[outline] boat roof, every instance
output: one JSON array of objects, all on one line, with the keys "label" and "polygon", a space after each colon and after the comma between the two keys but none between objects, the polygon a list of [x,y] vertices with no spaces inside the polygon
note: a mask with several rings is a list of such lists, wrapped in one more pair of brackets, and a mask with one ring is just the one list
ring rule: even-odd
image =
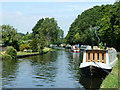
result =
[{"label": "boat roof", "polygon": [[115,48],[111,48],[107,47],[107,49],[94,49],[96,48],[90,49],[84,49],[87,51],[108,51],[115,50]]},{"label": "boat roof", "polygon": [[84,49],[87,51],[107,51],[109,50],[103,49]]}]

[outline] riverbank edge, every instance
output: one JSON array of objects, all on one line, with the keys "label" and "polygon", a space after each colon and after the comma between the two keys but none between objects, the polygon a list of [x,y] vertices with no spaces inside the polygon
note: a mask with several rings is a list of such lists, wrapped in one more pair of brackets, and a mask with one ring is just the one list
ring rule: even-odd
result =
[{"label": "riverbank edge", "polygon": [[[42,55],[47,53],[50,52],[55,51],[53,49],[46,47],[42,50],[42,52],[41,53],[37,52],[33,52],[29,53],[25,52],[27,53],[23,52],[19,52],[22,53],[16,56],[18,58],[22,58],[31,56]],[[0,60],[4,59],[2,58],[2,54],[0,52]],[[18,51],[17,54],[19,53]],[[24,55],[24,53],[25,53],[25,54]]]},{"label": "riverbank edge", "polygon": [[33,54],[21,55],[17,55],[17,58],[21,58],[31,56],[42,55],[39,53],[35,53],[37,54]]},{"label": "riverbank edge", "polygon": [[[119,84],[120,80],[119,82],[120,78],[120,75],[117,74],[119,74],[120,65],[119,67],[119,63],[120,64],[119,58],[116,63],[111,72],[112,73],[116,75],[118,75],[119,76],[115,76],[110,74],[105,78],[101,85],[101,89],[104,88],[116,88],[116,89],[120,88]],[[120,54],[120,52],[117,53]],[[118,85],[115,85],[116,84]]]},{"label": "riverbank edge", "polygon": [[44,48],[42,51],[42,53],[38,53],[40,52],[36,53],[29,54],[21,55],[17,55],[17,58],[29,57],[30,56],[42,55],[52,51],[54,51],[50,48]]}]

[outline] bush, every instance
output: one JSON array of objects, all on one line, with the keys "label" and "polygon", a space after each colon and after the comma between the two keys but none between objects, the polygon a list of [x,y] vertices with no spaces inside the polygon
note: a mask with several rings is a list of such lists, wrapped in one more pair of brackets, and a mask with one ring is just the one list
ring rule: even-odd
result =
[{"label": "bush", "polygon": [[37,38],[33,38],[33,39],[30,43],[31,48],[33,52],[37,52],[38,50],[38,46],[37,45],[39,40]]},{"label": "bush", "polygon": [[12,58],[12,59],[16,59],[17,57],[17,53],[16,49],[15,49],[11,46],[7,48],[6,53],[7,55],[8,53],[7,58],[9,54]]},{"label": "bush", "polygon": [[23,51],[25,49],[29,49],[30,48],[30,44],[21,44],[20,47],[20,51]]},{"label": "bush", "polygon": [[2,59],[5,60],[12,60],[12,57],[10,56],[11,55],[6,54],[2,55]]}]

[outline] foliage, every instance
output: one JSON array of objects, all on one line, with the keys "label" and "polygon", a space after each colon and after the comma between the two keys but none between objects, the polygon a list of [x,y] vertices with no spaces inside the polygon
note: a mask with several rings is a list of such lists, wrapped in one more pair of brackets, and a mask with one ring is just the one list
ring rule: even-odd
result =
[{"label": "foliage", "polygon": [[78,44],[83,44],[98,45],[98,40],[95,34],[95,29],[90,29],[90,26],[93,27],[99,26],[100,27],[96,32],[99,37],[100,38],[102,42],[107,44],[107,46],[114,47],[118,50],[120,51],[119,44],[120,46],[120,13],[119,15],[120,11],[120,2],[116,2],[112,5],[109,5],[95,6],[94,7],[89,9],[85,11],[80,15],[78,15],[78,16],[75,20],[71,25],[68,32],[67,36],[65,38],[66,43],[73,44],[80,43]]},{"label": "foliage", "polygon": [[22,33],[18,33],[18,35],[21,37],[26,35]]},{"label": "foliage", "polygon": [[32,33],[29,34],[28,31],[24,36],[20,37],[23,38],[21,39],[25,41],[33,39],[32,38]]},{"label": "foliage", "polygon": [[2,41],[5,46],[12,46],[17,49],[18,49],[18,43],[17,45],[18,40],[19,36],[18,38],[17,30],[14,28],[12,27],[14,26],[7,25],[3,25],[1,26],[0,27],[1,27],[1,31],[0,31],[2,34]]},{"label": "foliage", "polygon": [[39,20],[32,30],[33,32],[34,39],[37,34],[38,36],[39,39],[41,39],[41,36],[44,41],[46,46],[47,44],[47,46],[51,43],[56,43],[58,39],[58,38],[63,37],[64,32],[58,27],[57,21],[53,18],[47,18],[43,19],[43,18]]},{"label": "foliage", "polygon": [[7,48],[6,53],[7,54],[11,56],[13,58],[11,59],[16,59],[17,57],[17,53],[16,49],[15,49],[11,46]]},{"label": "foliage", "polygon": [[99,43],[99,45],[100,49],[104,49],[103,42]]},{"label": "foliage", "polygon": [[33,37],[31,43],[30,44],[33,51],[39,51],[41,53],[43,48],[46,46],[48,46],[52,43],[56,44],[57,42],[58,44],[62,43],[64,33],[63,30],[62,30],[58,27],[57,22],[54,18],[47,18],[43,19],[44,18],[40,19],[37,23],[33,28],[32,30],[33,32],[32,33]]},{"label": "foliage", "polygon": [[20,51],[23,51],[25,49],[29,49],[30,48],[30,44],[21,44],[20,47]]},{"label": "foliage", "polygon": [[12,60],[12,57],[10,56],[11,55],[6,54],[2,55],[2,59],[5,60]]}]

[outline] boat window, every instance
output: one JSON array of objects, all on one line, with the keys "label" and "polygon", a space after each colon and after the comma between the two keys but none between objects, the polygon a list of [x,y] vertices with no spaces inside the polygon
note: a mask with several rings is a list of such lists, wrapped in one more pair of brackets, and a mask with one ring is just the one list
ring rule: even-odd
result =
[{"label": "boat window", "polygon": [[90,53],[88,53],[88,60],[90,60]]},{"label": "boat window", "polygon": [[94,59],[94,52],[93,54],[93,61]]},{"label": "boat window", "polygon": [[104,53],[102,53],[102,60],[104,60]]},{"label": "boat window", "polygon": [[99,52],[97,55],[97,59],[99,60]]}]

